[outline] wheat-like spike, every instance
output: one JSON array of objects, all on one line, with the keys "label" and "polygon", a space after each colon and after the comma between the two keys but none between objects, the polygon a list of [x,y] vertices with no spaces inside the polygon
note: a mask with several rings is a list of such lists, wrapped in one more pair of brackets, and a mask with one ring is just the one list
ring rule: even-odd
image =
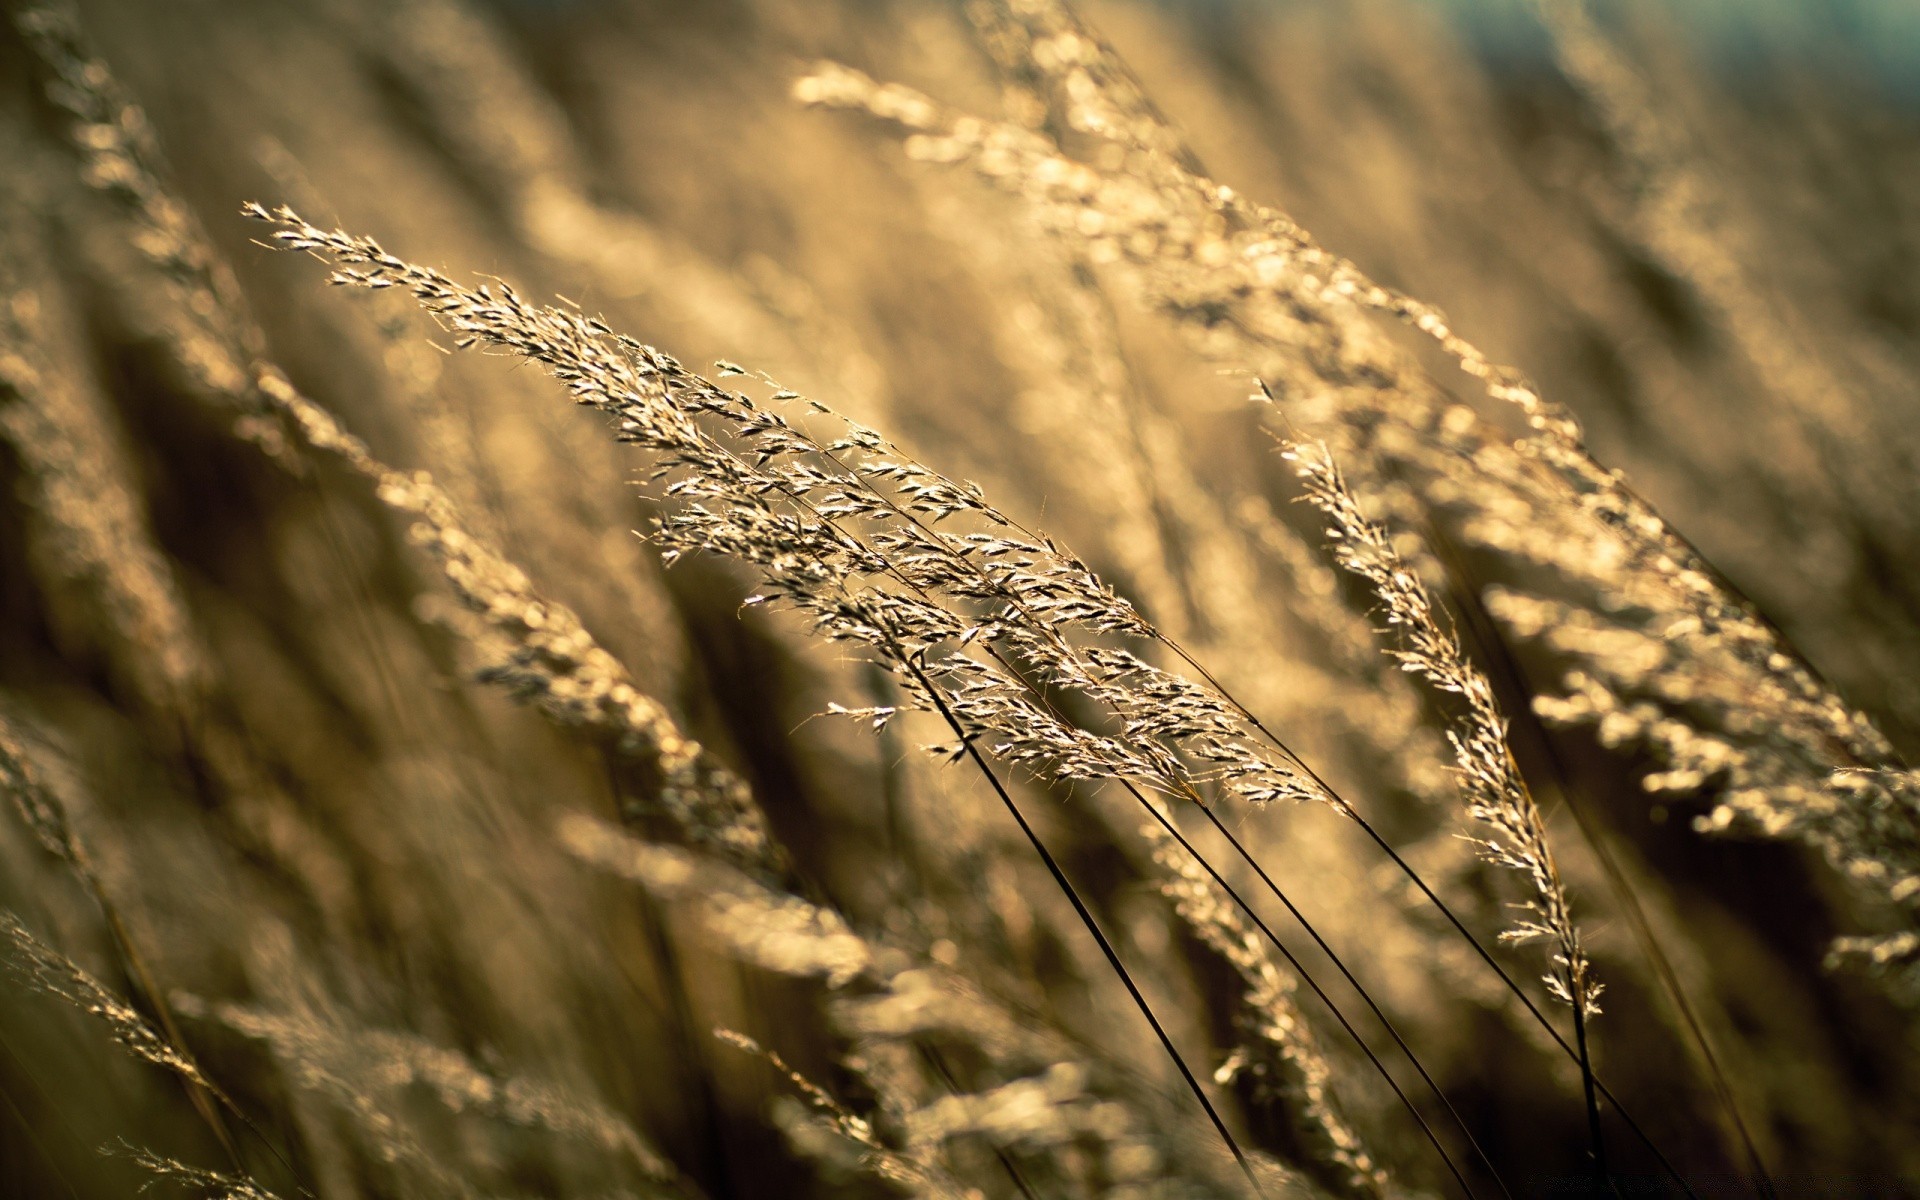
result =
[{"label": "wheat-like spike", "polygon": [[415,536],[433,555],[464,604],[486,619],[500,651],[483,676],[535,702],[543,713],[563,724],[589,727],[612,735],[657,763],[664,781],[662,802],[692,839],[726,847],[728,854],[763,871],[783,871],[784,859],[766,836],[764,818],[734,775],[685,734],[660,703],[633,684],[624,667],[590,637],[571,610],[536,594],[522,572],[466,528],[452,500],[424,473],[405,475],[383,465],[324,408],[301,394],[265,355],[265,339],[238,298],[238,290],[204,233],[164,183],[160,154],[139,108],[125,95],[104,63],[91,54],[72,8],[59,3],[32,6],[19,21],[60,82],[54,97],[79,122],[73,138],[91,158],[90,180],[120,196],[148,233],[140,242],[147,255],[186,296],[176,310],[199,315],[199,326],[176,339],[182,359],[203,365],[203,382],[248,414],[244,430],[273,454],[284,455],[286,426],[374,482],[381,500],[416,517]]},{"label": "wheat-like spike", "polygon": [[875,1175],[928,1200],[971,1200],[980,1193],[961,1184],[938,1166],[889,1147],[878,1138],[871,1123],[841,1104],[831,1094],[788,1064],[777,1052],[762,1046],[750,1036],[719,1027],[714,1032],[716,1038],[752,1056],[763,1059],[804,1097],[807,1105],[828,1129],[858,1147],[860,1165]]},{"label": "wheat-like spike", "polygon": [[108,1147],[101,1153],[127,1158],[153,1176],[141,1184],[137,1190],[143,1194],[160,1185],[192,1191],[201,1200],[280,1200],[277,1196],[251,1177],[199,1168],[121,1140],[119,1147]]},{"label": "wheat-like spike", "polygon": [[[1075,557],[1052,540],[1022,531],[969,484],[950,480],[906,458],[877,434],[849,422],[833,442],[819,440],[777,410],[802,398],[782,388],[769,407],[696,374],[659,350],[616,335],[596,318],[528,303],[507,287],[472,289],[386,253],[374,242],[312,227],[290,211],[248,213],[280,226],[273,239],[284,248],[320,253],[340,264],[333,282],[376,289],[405,288],[457,336],[461,345],[490,344],[540,362],[583,403],[612,416],[618,437],[654,451],[672,509],[657,522],[656,538],[668,560],[697,551],[745,561],[762,571],[768,584],[755,600],[788,602],[807,614],[825,639],[861,643],[894,671],[905,694],[933,708],[926,683],[939,685],[968,729],[991,735],[995,755],[1064,778],[1124,778],[1164,794],[1190,796],[1211,787],[1254,801],[1320,797],[1290,766],[1268,758],[1240,716],[1218,693],[1155,666],[1130,650],[1078,644],[1069,635],[1152,637],[1152,627]],[[1034,681],[1076,690],[1110,710],[1125,736],[1100,735],[1062,721],[1037,700]],[[1023,661],[1038,680],[1010,675],[1006,661]],[[973,532],[944,532],[940,523],[972,524]],[[745,372],[723,362],[721,375]]]},{"label": "wheat-like spike", "polygon": [[234,417],[234,430],[278,460],[284,449],[264,405],[253,389],[250,366],[263,353],[264,339],[249,318],[236,281],[185,204],[166,182],[164,159],[144,112],[90,45],[72,0],[35,0],[18,8],[13,20],[49,75],[48,96],[71,117],[70,140],[82,159],[82,179],[120,208],[133,228],[128,240],[150,270],[141,283],[167,294],[154,333],[193,390]]},{"label": "wheat-like spike", "polygon": [[[1125,174],[1077,162],[1032,128],[955,113],[920,93],[829,62],[797,81],[793,93],[804,103],[863,110],[908,128],[908,154],[924,161],[965,164],[1028,201],[1046,226],[1087,247],[1095,260],[1136,267],[1150,297],[1190,332],[1202,352],[1257,371],[1303,426],[1321,426],[1373,478],[1412,478],[1425,506],[1457,513],[1466,539],[1551,569],[1599,594],[1590,612],[1657,630],[1708,657],[1720,656],[1741,677],[1726,692],[1747,697],[1728,717],[1729,728],[1763,729],[1792,787],[1724,793],[1701,827],[1794,836],[1818,848],[1911,928],[1920,816],[1907,791],[1887,785],[1906,770],[1873,722],[1826,686],[1772,628],[1621,477],[1592,458],[1573,419],[1516,370],[1494,362],[1455,332],[1439,311],[1373,284],[1351,264],[1322,250],[1298,225],[1191,170],[1153,137],[1135,138]],[[1494,396],[1523,410],[1532,435],[1511,446],[1466,409],[1451,404],[1363,319],[1369,309],[1398,315],[1429,335]],[[1120,137],[1136,121],[1104,121],[1095,114],[1082,123]],[[1080,39],[1075,51],[1100,56],[1098,39]],[[1841,806],[1852,810],[1841,831],[1829,815]],[[1065,11],[1055,0],[1015,10]],[[1068,87],[1073,96],[1095,96],[1097,86]]]},{"label": "wheat-like spike", "polygon": [[105,1023],[117,1043],[132,1056],[170,1071],[193,1086],[218,1096],[218,1090],[196,1063],[181,1052],[136,1009],[63,954],[41,942],[11,911],[0,910],[0,937],[7,942],[6,964],[16,979],[29,989],[56,998]]},{"label": "wheat-like spike", "polygon": [[[802,102],[865,110],[911,129],[908,151],[929,161],[964,162],[1035,203],[1054,229],[1093,242],[1101,258],[1149,267],[1161,303],[1177,317],[1203,320],[1222,349],[1236,342],[1257,355],[1287,354],[1272,363],[1283,394],[1303,398],[1359,387],[1383,392],[1403,386],[1428,393],[1413,413],[1432,405],[1431,385],[1411,375],[1386,344],[1353,319],[1364,308],[1394,313],[1433,337],[1493,394],[1525,411],[1535,434],[1521,448],[1557,473],[1573,506],[1593,522],[1554,552],[1555,539],[1534,535],[1523,540],[1585,574],[1612,560],[1630,580],[1665,591],[1668,607],[1685,607],[1711,634],[1735,647],[1829,735],[1869,762],[1883,762],[1891,750],[1866,719],[1834,698],[1740,597],[1730,593],[1657,513],[1587,452],[1576,421],[1515,369],[1495,363],[1455,333],[1438,310],[1375,285],[1348,262],[1322,249],[1295,223],[1182,166],[1164,153],[1148,155],[1138,176],[1114,174],[1064,157],[1049,140],[1027,129],[951,112],[920,93],[825,63],[794,85]],[[1601,529],[1627,546],[1627,561],[1590,548]],[[1243,313],[1238,330],[1218,327],[1221,307]],[[1453,504],[1487,504],[1472,491],[1454,492]],[[1296,347],[1326,345],[1326,352],[1303,361]],[[1484,472],[1474,477],[1487,497],[1497,496]],[[1425,468],[1456,473],[1459,468],[1428,460]],[[1444,414],[1456,423],[1463,410]]]},{"label": "wheat-like spike", "polygon": [[[1357,741],[1379,746],[1371,762],[1390,764],[1397,781],[1418,796],[1444,790],[1444,751],[1422,726],[1418,701],[1399,672],[1380,669],[1370,630],[1341,601],[1327,568],[1301,538],[1255,496],[1232,502],[1216,495],[1191,464],[1197,461],[1176,420],[1150,409],[1132,385],[1114,305],[1102,294],[1084,246],[1059,241],[1058,262],[1033,263],[1050,248],[972,238],[967,253],[1000,287],[1033,299],[1009,306],[995,327],[998,354],[1036,378],[1017,398],[1020,425],[1048,447],[1048,488],[1072,487],[1090,510],[1102,512],[1100,548],[1153,618],[1154,634],[1177,658],[1176,641],[1201,661],[1236,664],[1236,688],[1270,723],[1291,724],[1288,718],[1337,723]],[[1273,567],[1280,567],[1296,590],[1282,616],[1267,601]],[[1296,645],[1277,626],[1296,619],[1313,630]],[[1337,670],[1319,669],[1304,657],[1329,653]]]},{"label": "wheat-like spike", "polygon": [[[1131,386],[1116,317],[1078,246],[1065,242],[1053,263],[1049,244],[1010,244],[968,230],[968,254],[999,291],[1032,298],[1006,307],[994,326],[996,350],[1034,380],[1018,393],[1016,422],[1048,447],[1048,491],[1071,487],[1088,510],[1102,512],[1100,548],[1152,615],[1153,624],[1203,661],[1234,664],[1236,689],[1276,727],[1334,725],[1337,750],[1367,745],[1356,757],[1413,793],[1443,805],[1453,799],[1444,742],[1425,725],[1423,707],[1404,674],[1383,666],[1367,622],[1342,602],[1335,573],[1261,499],[1221,500],[1189,464],[1197,461],[1175,421],[1151,410]],[[1267,1078],[1260,1089],[1305,1127],[1306,1153],[1319,1156],[1325,1179],[1372,1180],[1376,1165],[1356,1171],[1351,1129],[1320,1135],[1325,1090],[1284,1084],[1294,1067],[1276,1063],[1273,1043],[1295,1028],[1303,1035],[1286,1052],[1329,1072],[1303,1023],[1251,1016],[1237,1025],[1243,1040],[1234,1055],[1251,1063],[1247,1075]],[[1271,604],[1272,579],[1262,556],[1281,568],[1294,591],[1282,615]],[[1226,954],[1213,928],[1194,919],[1213,910],[1180,904],[1179,912],[1212,948]],[[1271,989],[1242,970],[1253,1008],[1269,1006]],[[1156,855],[1165,888],[1182,882],[1171,861]],[[1278,625],[1295,620],[1313,631],[1297,644]],[[1303,656],[1324,653],[1339,670],[1318,669]],[[1149,824],[1147,838],[1170,844],[1168,832]]]},{"label": "wheat-like spike", "polygon": [[[886,458],[873,469],[877,477],[900,481],[900,492],[908,496],[908,503],[925,507],[944,503],[977,504],[971,491],[940,479],[920,467]],[[321,423],[313,411],[295,411],[299,408],[280,390],[269,388],[269,396],[274,396],[300,419],[311,441],[348,454],[349,459],[366,459],[362,450],[340,444],[339,432]],[[780,956],[794,946],[793,939],[774,939],[765,936],[762,928],[762,937],[746,952],[751,960],[760,960],[763,965],[790,968],[796,963],[791,956]],[[851,429],[845,445],[839,448],[839,453],[847,453],[847,449],[873,449],[882,455],[893,452],[893,448],[880,442],[865,430]],[[1092,605],[1113,605],[1111,594],[1099,588],[1078,588],[1065,594],[1068,601],[1077,601],[1084,612]],[[1059,587],[1044,581],[1037,584],[1030,582],[1025,597],[1034,603],[1060,603],[1063,597]],[[791,433],[791,427],[765,417],[748,417],[747,424],[765,437]],[[995,554],[1004,556],[1024,551],[1058,559],[1058,551],[1043,545],[1005,545],[995,548]],[[859,502],[851,495],[829,495],[822,502],[822,508]],[[1082,577],[1086,570],[1075,564],[1059,563],[1056,570]],[[760,922],[733,922],[732,929],[760,929]],[[664,863],[657,849],[649,849],[649,862]],[[389,493],[406,485],[389,480],[384,491]],[[684,860],[661,869],[670,871],[684,865]],[[780,950],[780,954],[756,954],[755,950]],[[763,916],[769,910],[763,904],[754,910]],[[359,466],[366,471],[370,464],[362,460]],[[1124,611],[1117,611],[1120,619],[1127,618]],[[706,546],[694,540],[693,545]],[[388,495],[391,504],[395,498]],[[760,513],[762,520],[768,516]],[[1094,607],[1094,614],[1101,610]],[[878,715],[884,721],[885,714]]]},{"label": "wheat-like spike", "polygon": [[4,713],[0,713],[0,791],[12,801],[23,823],[46,851],[70,867],[81,870],[88,860],[74,833],[63,806],[35,770],[15,729]]},{"label": "wheat-like spike", "polygon": [[299,393],[277,370],[262,369],[258,387],[304,443],[333,455],[372,483],[381,502],[416,519],[412,539],[429,552],[459,599],[483,623],[469,638],[487,661],[480,678],[505,688],[560,725],[587,729],[614,738],[624,753],[647,759],[658,769],[662,782],[662,805],[690,839],[765,877],[779,877],[787,868],[784,854],[769,836],[764,814],[743,783],[698,742],[687,736],[665,706],[637,686],[619,660],[600,646],[569,607],[540,595],[526,575],[482,537],[468,530],[454,501],[423,470],[405,474],[382,463],[328,411]]},{"label": "wheat-like spike", "polygon": [[[319,229],[285,209],[270,213],[255,205],[248,214],[277,225],[276,242],[335,261],[335,284],[410,292],[466,346],[493,345],[539,362],[570,388],[577,401],[610,414],[620,437],[654,451],[669,510],[657,521],[656,538],[669,560],[687,553],[717,554],[756,566],[765,583],[756,601],[778,600],[809,616],[821,638],[859,644],[892,673],[908,706],[942,716],[962,740],[938,750],[954,757],[980,750],[1049,778],[1121,781],[1149,792],[1192,801],[1212,792],[1248,800],[1315,799],[1352,811],[1290,758],[1275,759],[1260,739],[1272,737],[1210,680],[1197,684],[1113,643],[1119,637],[1172,646],[1069,552],[1005,517],[974,486],[947,479],[906,457],[877,434],[847,422],[844,436],[825,442],[781,413],[801,396],[781,388],[767,404],[721,385],[575,311],[529,304],[508,286],[469,288],[388,253],[367,239]],[[1118,733],[1063,720],[1041,687],[1073,691],[1103,707]],[[891,710],[845,710],[884,724]],[[720,376],[747,374],[723,361]]]},{"label": "wheat-like spike", "polygon": [[28,979],[44,991],[48,982],[65,979],[56,994],[109,1021],[124,1047],[175,1072],[192,1084],[191,1103],[225,1147],[234,1150],[216,1105],[248,1125],[249,1120],[220,1089],[209,1081],[185,1045],[149,966],[105,884],[91,852],[75,830],[65,805],[35,766],[7,713],[0,712],[0,793],[6,793],[37,842],[66,867],[93,898],[122,963],[157,1015],[161,1026],[153,1029],[131,1006],[109,994],[76,965],[52,949],[39,944],[16,922],[8,931],[24,961]]},{"label": "wheat-like spike", "polygon": [[208,663],[169,563],[153,543],[144,502],[128,483],[133,474],[123,436],[101,396],[68,363],[48,361],[51,289],[40,285],[47,271],[31,271],[39,255],[7,220],[0,258],[0,437],[21,464],[19,484],[40,553],[34,556],[67,636],[100,637],[82,628],[88,619],[107,631],[105,650],[133,700],[159,715],[191,714],[199,704],[207,685]]},{"label": "wheat-like spike", "polygon": [[1216,207],[1244,228],[1261,230],[1292,255],[1300,267],[1325,279],[1332,291],[1367,308],[1391,314],[1431,337],[1493,396],[1520,407],[1536,430],[1578,442],[1579,426],[1571,412],[1551,402],[1516,368],[1496,363],[1453,330],[1439,309],[1370,280],[1355,264],[1319,246],[1310,233],[1284,212],[1218,186],[1206,177],[1185,138],[1153,107],[1119,55],[1063,0],[978,0],[974,7],[1004,65],[1040,83],[1065,108],[1072,128],[1127,145],[1146,161],[1141,164],[1203,206]]},{"label": "wheat-like spike", "polygon": [[1420,675],[1439,691],[1459,697],[1465,710],[1449,731],[1469,814],[1489,831],[1476,839],[1489,861],[1527,875],[1534,895],[1523,906],[1530,914],[1501,935],[1507,941],[1549,940],[1557,970],[1544,977],[1551,994],[1589,1014],[1597,1014],[1601,985],[1594,980],[1546,834],[1545,823],[1514,760],[1490,681],[1467,657],[1416,573],[1402,562],[1387,532],[1365,515],[1324,445],[1295,443],[1285,454],[1305,484],[1307,498],[1326,515],[1330,548],[1337,562],[1372,588],[1394,645],[1393,655],[1407,671]]}]

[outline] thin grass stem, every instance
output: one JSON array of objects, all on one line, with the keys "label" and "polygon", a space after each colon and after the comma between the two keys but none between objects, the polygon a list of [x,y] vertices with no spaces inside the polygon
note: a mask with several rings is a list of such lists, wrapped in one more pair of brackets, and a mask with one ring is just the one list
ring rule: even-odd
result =
[{"label": "thin grass stem", "polygon": [[1058,885],[1147,1022],[1245,1176],[1255,1195],[1264,1199],[1266,1195],[1246,1155],[1181,1054],[1074,885],[977,748],[935,685],[914,660],[903,657],[898,659],[915,678],[962,746],[964,753],[980,771]]}]

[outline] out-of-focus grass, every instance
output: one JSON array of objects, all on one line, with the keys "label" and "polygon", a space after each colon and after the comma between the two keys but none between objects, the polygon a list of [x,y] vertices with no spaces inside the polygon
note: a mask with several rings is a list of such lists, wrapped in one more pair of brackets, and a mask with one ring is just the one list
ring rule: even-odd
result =
[{"label": "out-of-focus grass", "polygon": [[[898,682],[755,605],[749,572],[706,556],[664,570],[640,531],[665,509],[630,486],[651,467],[535,371],[469,354],[393,295],[322,294],[310,264],[261,252],[240,201],[281,201],[474,284],[479,271],[696,362],[739,361],[863,423],[1072,548],[1319,771],[1489,943],[1522,893],[1463,847],[1445,698],[1424,694],[1373,645],[1376,597],[1334,573],[1245,373],[1342,383],[1278,396],[1287,435],[1328,441],[1489,679],[1606,992],[1593,1032],[1598,1071],[1690,1179],[1752,1173],[1735,1110],[1783,1194],[1914,1178],[1910,911],[1878,845],[1827,846],[1793,814],[1866,814],[1834,837],[1905,847],[1913,796],[1897,765],[1920,731],[1915,504],[1920,154],[1895,12],[1621,7],[1593,26],[1578,7],[1088,3],[1091,18],[1212,177],[1285,212],[1376,280],[1446,309],[1453,327],[1580,417],[1597,460],[1614,465],[1889,743],[1878,759],[1830,731],[1846,722],[1672,622],[1625,564],[1560,562],[1528,539],[1561,527],[1421,455],[1480,443],[1508,498],[1546,487],[1510,448],[1526,427],[1416,329],[1357,316],[1336,356],[1311,318],[1248,358],[1233,295],[1165,319],[1173,277],[1135,269],[1091,227],[1061,236],[1025,195],[902,154],[895,129],[793,103],[792,82],[823,57],[1037,131],[1117,177],[1137,163],[1082,129],[1039,74],[1009,78],[957,6],[915,4],[141,3],[88,0],[70,28],[17,4],[0,50],[0,698],[17,820],[0,835],[0,906],[134,1008],[228,1103],[114,1051],[112,1029],[9,982],[0,1015],[0,1187],[20,1196],[126,1191],[153,1168],[113,1144],[315,1195],[808,1195],[976,1187],[991,1195],[1232,1193],[1238,1177],[1092,940],[977,773],[918,753],[951,735],[920,715],[872,731],[827,709],[902,705]],[[1012,772],[1019,803],[1085,898],[1238,1139],[1308,1194],[1457,1189],[1430,1144],[1314,995],[1117,790]],[[1219,811],[1381,1005],[1517,1195],[1588,1170],[1580,1074],[1358,829],[1323,805]],[[1384,1054],[1384,1028],[1203,818],[1178,822]],[[1493,1180],[1401,1058],[1390,1064],[1482,1195]],[[1609,1107],[1605,1139],[1624,1184],[1659,1175]],[[1878,935],[1891,974],[1831,953],[1835,939]],[[1353,364],[1406,363],[1426,381],[1387,390]],[[1544,967],[1526,947],[1494,952],[1527,988]]]}]

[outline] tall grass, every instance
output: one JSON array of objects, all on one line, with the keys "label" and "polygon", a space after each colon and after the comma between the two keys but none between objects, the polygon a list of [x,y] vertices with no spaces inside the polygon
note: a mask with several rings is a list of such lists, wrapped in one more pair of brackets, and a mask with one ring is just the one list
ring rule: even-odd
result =
[{"label": "tall grass", "polygon": [[[1449,48],[1434,17],[1366,3],[1316,14],[1099,5],[1137,64],[1064,0],[982,0],[955,9],[562,7],[537,19],[455,0],[189,13],[178,62],[142,51],[140,8],[15,7],[0,198],[0,782],[16,812],[0,931],[14,986],[0,1022],[8,1183],[20,1195],[103,1192],[148,1184],[211,1196],[1895,1194],[1919,1170],[1911,1031],[1920,991],[1920,787],[1899,749],[1915,726],[1891,662],[1814,664],[1855,628],[1887,653],[1913,648],[1898,460],[1898,385],[1911,384],[1914,328],[1847,324],[1793,257],[1819,243],[1738,185],[1713,138],[1742,118],[1702,66],[1651,52],[1659,11],[1542,4],[1524,26],[1544,49],[1519,73]],[[1373,143],[1355,134],[1351,201],[1434,197],[1463,178],[1404,162],[1396,138],[1500,175],[1498,200],[1530,213],[1511,243],[1554,256],[1536,286],[1585,347],[1556,357],[1512,285],[1451,280],[1481,319],[1455,322],[1410,286],[1445,271],[1319,206],[1380,270],[1243,184],[1264,169],[1233,146],[1253,130],[1303,161],[1334,153],[1286,128],[1353,131],[1348,110],[1277,66],[1342,54],[1357,77],[1386,71]],[[1638,487],[1601,457],[1622,450],[1676,478],[1699,447],[1647,453],[1620,378],[1727,429],[1753,543],[1687,503],[1688,486]],[[1773,574],[1879,570],[1886,599],[1796,606]],[[1514,126],[1539,123],[1594,175],[1559,194]],[[1723,570],[1648,498],[1672,494],[1739,564]],[[1791,127],[1815,165],[1833,152],[1830,111]],[[1817,544],[1858,526],[1867,562]]]}]

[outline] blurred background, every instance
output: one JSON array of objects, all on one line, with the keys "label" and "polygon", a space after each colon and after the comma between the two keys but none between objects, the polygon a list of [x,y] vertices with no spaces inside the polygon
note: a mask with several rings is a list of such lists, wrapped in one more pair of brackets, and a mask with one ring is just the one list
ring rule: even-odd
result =
[{"label": "blurred background", "polygon": [[[81,0],[77,25],[159,154],[169,213],[206,234],[204,256],[160,249],[81,145],[43,53],[11,26],[0,38],[0,691],[0,712],[92,855],[99,896],[16,821],[0,829],[0,906],[180,1036],[258,1129],[232,1131],[241,1164],[278,1195],[894,1195],[806,1132],[788,1079],[710,1032],[745,1032],[859,1112],[878,1103],[823,986],[735,962],[691,906],[607,878],[565,851],[555,816],[645,810],[659,782],[486,682],[441,575],[363,477],[236,425],[245,343],[401,471],[429,470],[466,519],[754,790],[812,897],[909,953],[971,972],[1148,1095],[1131,1121],[1187,1138],[1176,1080],[1044,874],[977,784],[921,756],[911,724],[876,735],[823,711],[890,700],[884,680],[786,618],[741,607],[751,581],[707,561],[663,569],[644,539],[643,464],[536,371],[466,354],[402,300],[328,292],[314,263],[260,249],[242,202],[286,203],[418,262],[576,304],[693,365],[725,357],[835,406],[1065,541],[1282,727],[1490,935],[1502,895],[1452,835],[1445,746],[1406,681],[1367,646],[1363,616],[1337,641],[1308,609],[1357,598],[1282,535],[1312,530],[1246,392],[1008,197],[963,172],[910,161],[889,129],[790,100],[793,79],[824,57],[996,117],[1010,94],[960,6],[931,0]],[[1521,0],[1086,0],[1082,6],[1217,179],[1286,213],[1377,279],[1436,305],[1495,359],[1520,365],[1583,420],[1591,443],[1906,753],[1920,748],[1920,13],[1904,3],[1624,2],[1557,26]],[[1521,765],[1579,796],[1619,863],[1695,1012],[1671,1004],[1565,807],[1541,790],[1610,993],[1595,1032],[1601,1068],[1703,1195],[1733,1194],[1747,1158],[1721,1093],[1731,1092],[1783,1195],[1909,1195],[1920,1173],[1913,1009],[1824,956],[1860,915],[1831,871],[1797,848],[1696,834],[1686,799],[1641,791],[1650,759],[1532,719],[1527,698],[1555,678],[1529,651],[1498,652]],[[1308,808],[1236,815],[1236,827],[1372,987],[1520,1195],[1577,1175],[1587,1138],[1577,1076],[1342,822]],[[0,982],[0,1190],[13,1197],[125,1194],[145,1177],[119,1142],[226,1171],[235,1161],[176,1079],[118,1054],[103,1028],[46,997]],[[1034,810],[1204,1074],[1230,1062],[1239,979],[1175,920],[1129,814],[1098,797],[1034,787]],[[1330,1194],[1439,1194],[1454,1186],[1380,1083],[1307,1000],[1341,1109],[1392,1182],[1364,1187],[1305,1172]],[[1139,1172],[1075,1167],[1054,1149],[1012,1151],[1038,1195],[1179,1194],[1176,1147]],[[1218,1090],[1250,1145],[1297,1158],[1288,1105],[1228,1070]],[[978,1135],[952,1148],[956,1172],[986,1195],[1019,1194]],[[999,1081],[994,1063],[960,1059],[960,1088]],[[1618,1143],[1624,1175],[1657,1178],[1644,1150]],[[1691,1020],[1716,1048],[1724,1085],[1702,1061]]]}]

